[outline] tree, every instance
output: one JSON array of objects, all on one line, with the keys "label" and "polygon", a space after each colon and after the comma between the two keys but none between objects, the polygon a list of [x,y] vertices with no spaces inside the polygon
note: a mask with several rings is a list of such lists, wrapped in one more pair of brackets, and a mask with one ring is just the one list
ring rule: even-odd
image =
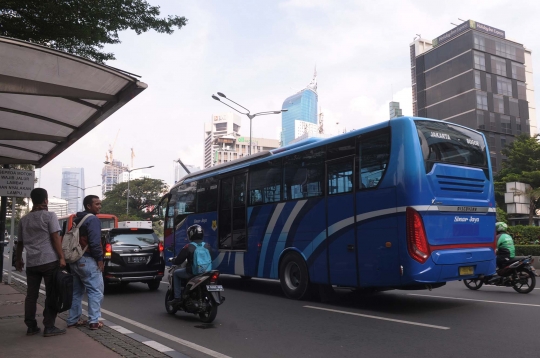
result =
[{"label": "tree", "polygon": [[501,190],[505,191],[505,183],[512,182],[521,182],[531,185],[525,192],[516,192],[517,195],[526,195],[529,199],[529,225],[533,225],[533,218],[537,210],[540,209],[540,149],[539,134],[533,137],[524,134],[517,137],[515,141],[508,145],[502,150],[502,154],[508,158],[503,164],[501,171],[497,175],[495,186],[498,200],[501,198]]},{"label": "tree", "polygon": [[101,51],[105,44],[115,44],[120,43],[118,32],[129,29],[133,30],[139,35],[152,29],[160,33],[172,34],[174,27],[180,28],[186,25],[187,21],[186,17],[172,16],[165,18],[159,18],[160,12],[159,6],[151,6],[146,0],[1,0],[0,5],[0,35],[17,38],[74,54],[102,63],[107,60],[115,60],[114,54]]},{"label": "tree", "polygon": [[151,212],[156,204],[158,204],[161,198],[167,192],[168,187],[163,180],[144,178],[130,181],[129,211],[129,215],[126,215],[126,206],[127,182],[116,184],[112,190],[106,193],[105,198],[102,202],[102,213],[113,214],[119,217],[119,220],[157,220]]}]

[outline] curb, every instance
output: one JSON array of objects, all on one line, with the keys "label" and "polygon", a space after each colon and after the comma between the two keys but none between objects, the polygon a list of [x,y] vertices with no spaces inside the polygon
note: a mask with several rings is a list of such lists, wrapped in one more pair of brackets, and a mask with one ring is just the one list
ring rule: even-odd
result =
[{"label": "curb", "polygon": [[[90,330],[84,327],[78,327],[76,328],[91,338],[120,355],[128,358],[143,357],[166,358],[164,357],[179,358],[190,358],[190,357],[173,349],[139,334],[135,333],[128,329],[102,318],[100,321],[104,324],[104,328],[97,330]],[[22,293],[26,294],[26,282],[18,278],[12,276],[12,283],[11,287]],[[45,292],[40,289],[40,295],[38,299],[39,304],[44,305],[45,297]],[[58,314],[58,317],[66,321],[68,316],[67,312]],[[3,273],[3,278],[7,277],[7,274]],[[88,313],[83,308],[83,314]],[[6,285],[7,280],[2,280]]]}]

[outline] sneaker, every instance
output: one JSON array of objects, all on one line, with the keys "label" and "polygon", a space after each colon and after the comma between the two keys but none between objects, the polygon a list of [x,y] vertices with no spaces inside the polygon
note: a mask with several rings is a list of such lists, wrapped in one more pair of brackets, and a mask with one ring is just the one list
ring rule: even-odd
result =
[{"label": "sneaker", "polygon": [[36,334],[40,332],[41,330],[40,328],[36,326],[37,327],[31,327],[27,329],[27,333],[26,334],[27,336],[31,336]]},{"label": "sneaker", "polygon": [[45,337],[49,337],[54,336],[61,335],[66,333],[66,329],[60,329],[54,326],[52,327],[45,327],[43,335]]},{"label": "sneaker", "polygon": [[169,304],[174,305],[180,304],[182,301],[182,299],[180,298],[176,298],[174,299],[170,301],[169,300]]}]

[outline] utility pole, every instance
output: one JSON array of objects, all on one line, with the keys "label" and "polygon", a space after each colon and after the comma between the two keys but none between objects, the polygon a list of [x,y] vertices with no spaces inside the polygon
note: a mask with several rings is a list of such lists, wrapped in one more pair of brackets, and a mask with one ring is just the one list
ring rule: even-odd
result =
[{"label": "utility pole", "polygon": [[[4,234],[5,234],[7,207],[7,203],[8,197],[3,196],[1,197],[0,212],[0,232],[2,243],[0,246],[0,267],[1,268],[3,273],[4,259],[4,242],[5,238]],[[9,169],[9,164],[4,164],[3,167],[5,169]],[[0,279],[0,281],[4,281],[2,280]]]}]

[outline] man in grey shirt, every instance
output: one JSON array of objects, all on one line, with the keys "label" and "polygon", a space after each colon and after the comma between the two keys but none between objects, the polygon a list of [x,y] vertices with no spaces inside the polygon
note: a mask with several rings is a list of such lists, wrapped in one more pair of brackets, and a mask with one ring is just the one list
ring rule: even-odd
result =
[{"label": "man in grey shirt", "polygon": [[[40,332],[35,316],[37,300],[42,279],[44,279],[46,288],[46,296],[49,297],[53,288],[53,278],[57,268],[66,266],[63,254],[61,240],[59,233],[61,231],[56,214],[48,211],[48,195],[46,190],[42,188],[35,188],[30,194],[33,204],[32,211],[20,219],[18,230],[18,241],[15,266],[18,271],[22,271],[24,264],[22,257],[23,248],[26,248],[26,257],[27,295],[25,301],[25,323],[28,327],[26,335],[33,335]],[[43,336],[48,337],[66,333],[66,330],[55,327],[57,312],[45,305],[43,316],[44,331]]]}]

